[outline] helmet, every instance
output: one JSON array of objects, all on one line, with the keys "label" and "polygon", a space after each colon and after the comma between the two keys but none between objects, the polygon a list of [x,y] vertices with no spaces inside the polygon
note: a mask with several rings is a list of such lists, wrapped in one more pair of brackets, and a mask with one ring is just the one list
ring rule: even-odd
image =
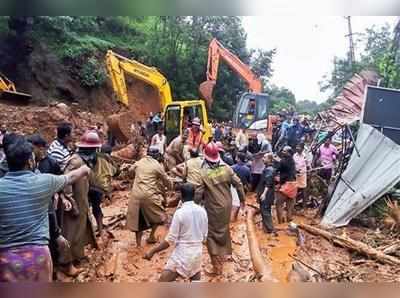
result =
[{"label": "helmet", "polygon": [[204,156],[207,161],[212,162],[218,162],[220,159],[219,153],[219,149],[217,145],[213,142],[211,142],[205,147],[204,152]]},{"label": "helmet", "polygon": [[80,140],[76,145],[81,148],[101,148],[102,144],[102,143],[99,136],[97,132],[93,130],[89,130],[84,133]]},{"label": "helmet", "polygon": [[224,146],[223,146],[222,142],[219,141],[214,144],[218,147],[218,151],[221,152],[225,152]]},{"label": "helmet", "polygon": [[191,125],[201,126],[201,122],[199,118],[197,117],[193,119],[191,123],[193,124]]}]

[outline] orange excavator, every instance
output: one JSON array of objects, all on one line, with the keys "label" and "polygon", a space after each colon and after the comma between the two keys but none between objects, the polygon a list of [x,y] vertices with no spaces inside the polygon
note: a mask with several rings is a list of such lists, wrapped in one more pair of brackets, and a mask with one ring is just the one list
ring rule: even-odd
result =
[{"label": "orange excavator", "polygon": [[253,73],[249,66],[244,63],[234,54],[226,48],[214,37],[209,44],[207,70],[206,74],[207,80],[200,84],[199,90],[200,94],[205,100],[210,107],[213,101],[212,93],[217,81],[220,58],[222,58],[224,62],[242,78],[248,85],[249,92],[242,94],[235,109],[233,120],[233,124],[234,128],[242,128],[248,130],[267,130],[267,136],[272,137],[272,128],[276,120],[276,116],[269,116],[270,100],[269,95],[262,93],[263,89],[261,79]]}]

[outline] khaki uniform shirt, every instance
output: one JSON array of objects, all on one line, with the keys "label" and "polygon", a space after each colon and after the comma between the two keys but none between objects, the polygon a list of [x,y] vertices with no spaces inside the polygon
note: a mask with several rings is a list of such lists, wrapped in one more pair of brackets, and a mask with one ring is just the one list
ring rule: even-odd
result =
[{"label": "khaki uniform shirt", "polygon": [[207,242],[208,251],[210,255],[215,255],[220,256],[232,254],[231,238],[229,229],[232,205],[231,185],[233,185],[237,190],[240,202],[245,202],[245,196],[243,186],[239,178],[229,166],[220,164],[220,165],[213,168],[209,168],[208,164],[204,164],[201,170],[201,183],[196,194],[198,194],[198,198],[203,198],[204,206],[207,212],[209,227],[209,232]]}]

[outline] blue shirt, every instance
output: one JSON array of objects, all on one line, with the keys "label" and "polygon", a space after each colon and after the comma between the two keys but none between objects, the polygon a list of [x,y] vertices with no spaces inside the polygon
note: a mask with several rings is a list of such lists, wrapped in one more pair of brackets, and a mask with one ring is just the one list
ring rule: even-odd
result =
[{"label": "blue shirt", "polygon": [[281,137],[287,137],[287,133],[290,126],[289,122],[285,120],[281,125]]},{"label": "blue shirt", "polygon": [[248,185],[250,182],[251,173],[249,168],[247,165],[239,163],[238,163],[232,166],[232,168],[233,170],[240,179],[243,184],[244,185]]},{"label": "blue shirt", "polygon": [[66,186],[67,182],[66,176],[57,176],[49,174],[39,174],[28,171],[19,171],[15,172],[9,172],[2,178],[0,178],[0,248],[7,248],[25,245],[48,245],[49,236],[48,207],[52,196]]}]

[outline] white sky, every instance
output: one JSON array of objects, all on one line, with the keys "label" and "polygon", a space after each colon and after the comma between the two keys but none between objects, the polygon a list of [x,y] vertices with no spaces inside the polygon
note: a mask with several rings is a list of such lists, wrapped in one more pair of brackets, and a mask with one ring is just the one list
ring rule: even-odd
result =
[{"label": "white sky", "polygon": [[[319,102],[326,100],[329,94],[320,92],[318,82],[322,80],[324,74],[330,73],[332,69],[334,56],[345,57],[349,47],[348,38],[347,20],[343,17],[339,16],[326,17],[322,16],[252,16],[243,18],[244,27],[248,35],[248,48],[277,49],[277,53],[273,60],[273,66],[274,72],[271,82],[279,86],[288,87],[296,96],[297,100],[309,99]],[[352,17],[352,23],[353,33],[362,32],[373,25],[381,25],[388,23],[393,27],[397,20],[396,16],[380,17],[361,16],[363,17]],[[363,47],[356,44],[356,55]]]}]

